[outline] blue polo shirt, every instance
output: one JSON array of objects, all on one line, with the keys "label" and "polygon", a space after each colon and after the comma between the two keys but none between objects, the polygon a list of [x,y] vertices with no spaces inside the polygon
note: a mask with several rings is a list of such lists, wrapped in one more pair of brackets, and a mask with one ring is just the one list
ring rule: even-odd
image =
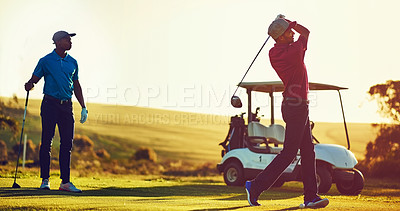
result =
[{"label": "blue polo shirt", "polygon": [[67,100],[72,98],[73,90],[73,81],[78,79],[78,65],[76,60],[68,54],[64,58],[60,57],[54,50],[44,57],[40,59],[33,73],[36,76],[40,78],[44,77],[45,82],[44,85],[43,93],[51,96],[61,100]]}]

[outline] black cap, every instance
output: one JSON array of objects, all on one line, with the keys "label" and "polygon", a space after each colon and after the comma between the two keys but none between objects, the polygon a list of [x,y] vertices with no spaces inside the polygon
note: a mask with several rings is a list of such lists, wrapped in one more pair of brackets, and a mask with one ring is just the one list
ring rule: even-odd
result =
[{"label": "black cap", "polygon": [[55,42],[56,42],[67,36],[68,36],[72,37],[76,35],[76,33],[69,33],[65,31],[59,31],[57,32],[53,35],[52,41],[53,40]]}]

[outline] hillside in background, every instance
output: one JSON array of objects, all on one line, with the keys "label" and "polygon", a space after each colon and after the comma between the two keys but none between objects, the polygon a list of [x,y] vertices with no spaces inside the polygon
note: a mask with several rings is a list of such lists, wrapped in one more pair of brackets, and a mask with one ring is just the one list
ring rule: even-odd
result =
[{"label": "hillside in background", "polygon": [[[76,124],[76,134],[86,135],[93,140],[95,149],[105,148],[114,159],[131,157],[135,151],[141,146],[153,148],[160,159],[180,160],[197,163],[212,162],[218,163],[221,158],[220,153],[222,148],[218,144],[225,139],[229,128],[229,116],[221,116],[209,114],[200,114],[166,110],[139,107],[98,104],[88,104],[89,118],[85,124],[79,124],[80,112],[79,104],[75,102],[74,107]],[[349,123],[348,127],[351,144],[351,150],[356,156],[358,160],[364,159],[366,144],[375,138],[376,132],[370,124],[354,123]],[[333,123],[315,122],[314,135],[321,143],[332,143],[347,146],[343,123]],[[40,106],[41,100],[29,100],[28,112],[24,131],[36,145],[40,142],[41,125],[40,120]],[[0,138],[8,143],[11,141],[16,142],[7,131],[1,131]],[[19,114],[11,114],[17,121],[22,122],[23,111]],[[52,146],[59,148],[58,132]],[[263,118],[262,123],[268,125],[268,120]],[[19,105],[23,107],[24,100],[20,100]]]}]

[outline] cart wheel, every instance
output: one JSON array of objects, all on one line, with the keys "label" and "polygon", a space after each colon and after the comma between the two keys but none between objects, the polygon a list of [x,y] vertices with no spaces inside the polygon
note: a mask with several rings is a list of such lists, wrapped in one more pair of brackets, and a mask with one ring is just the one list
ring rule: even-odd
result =
[{"label": "cart wheel", "polygon": [[224,179],[225,183],[229,186],[243,186],[244,184],[244,176],[243,169],[242,165],[238,162],[236,161],[232,161],[234,162],[230,162],[225,166],[224,171]]},{"label": "cart wheel", "polygon": [[336,186],[340,193],[346,195],[358,195],[362,190],[364,186],[364,179],[363,174],[358,170],[353,168],[354,174],[355,172],[353,181],[338,181],[336,182]]},{"label": "cart wheel", "polygon": [[332,175],[327,165],[317,165],[316,173],[317,173],[316,177],[317,181],[318,193],[327,193],[330,189],[332,185]]}]

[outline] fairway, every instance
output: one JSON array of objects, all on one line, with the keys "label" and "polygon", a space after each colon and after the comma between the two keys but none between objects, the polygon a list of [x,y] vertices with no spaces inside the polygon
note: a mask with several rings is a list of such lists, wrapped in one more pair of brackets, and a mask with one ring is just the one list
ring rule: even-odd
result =
[{"label": "fairway", "polygon": [[[74,171],[72,182],[84,192],[80,194],[74,194],[57,191],[60,181],[57,174],[50,179],[52,191],[37,190],[40,184],[39,169],[34,168],[23,170],[23,175],[19,174],[18,183],[23,188],[19,189],[11,189],[13,181],[11,171],[0,171],[0,210],[22,209],[27,210],[89,210],[93,209],[108,210],[296,210],[302,201],[302,184],[298,182],[288,182],[281,188],[273,188],[260,196],[261,207],[249,207],[243,187],[229,187],[224,184],[222,175],[209,177],[175,177],[163,176],[111,175],[106,172],[81,175]],[[93,104],[89,104],[90,114],[88,122],[84,124],[76,124],[76,133],[86,135],[93,139],[96,148],[106,148],[114,159],[128,159],[138,147],[143,146],[150,147],[155,150],[160,161],[169,159],[185,161],[195,164],[208,162],[216,164],[222,159],[220,155],[221,147],[217,144],[225,139],[229,126],[229,117],[225,116],[189,113],[156,109],[124,106]],[[326,210],[377,210],[400,209],[400,182],[371,180],[367,177],[365,187],[359,196],[341,196],[334,185],[326,196],[331,201]],[[359,160],[363,159],[366,144],[375,138],[376,131],[368,124],[349,123],[348,127],[351,141],[351,150]],[[346,146],[346,141],[342,123],[324,123],[316,122],[316,126],[313,132],[321,143],[332,143]],[[40,100],[31,100],[29,105],[26,129],[26,133],[37,145],[40,140]],[[262,123],[267,125],[269,121],[263,118]],[[75,112],[75,118],[79,119],[79,112]],[[75,111],[80,110],[75,102]],[[20,118],[21,113],[15,116]]]},{"label": "fairway", "polygon": [[[84,191],[80,194],[67,193],[58,191],[59,179],[53,178],[51,191],[37,190],[40,180],[37,176],[26,176],[18,179],[21,189],[10,189],[13,181],[11,177],[5,178],[0,178],[0,210],[10,209],[39,210],[90,210],[94,209],[107,210],[296,210],[302,201],[302,184],[298,182],[290,182],[279,188],[274,188],[262,194],[259,201],[263,206],[257,207],[249,207],[244,189],[240,187],[229,187],[224,184],[221,176],[205,177],[167,177],[161,176],[111,175],[80,178],[74,178],[75,185]],[[400,210],[400,183],[378,181],[367,179],[365,188],[359,196],[341,196],[334,186],[325,197],[329,198],[330,204],[322,210]]]}]

